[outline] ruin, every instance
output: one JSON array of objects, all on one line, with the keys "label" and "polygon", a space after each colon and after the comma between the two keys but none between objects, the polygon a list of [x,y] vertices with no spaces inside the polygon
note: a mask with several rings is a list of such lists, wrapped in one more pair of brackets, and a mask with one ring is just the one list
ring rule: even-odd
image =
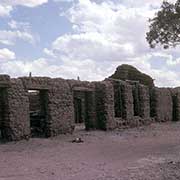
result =
[{"label": "ruin", "polygon": [[108,78],[110,78],[122,80],[128,80],[140,82],[142,84],[147,86],[151,88],[152,87],[154,87],[154,81],[150,76],[146,74],[141,72],[133,66],[127,64],[123,64],[119,66],[115,69],[117,70]]},{"label": "ruin", "polygon": [[84,123],[86,131],[95,129],[102,130],[112,130],[118,128],[122,128],[135,127],[148,124],[152,122],[179,121],[180,119],[180,88],[167,88],[149,87],[140,83],[137,81],[130,81],[108,78],[103,81],[97,82],[91,82],[76,80],[66,80],[59,78],[37,77],[29,77],[11,78],[7,75],[0,75],[0,141],[15,141],[32,137],[50,137],[67,133],[73,133],[76,123]]}]

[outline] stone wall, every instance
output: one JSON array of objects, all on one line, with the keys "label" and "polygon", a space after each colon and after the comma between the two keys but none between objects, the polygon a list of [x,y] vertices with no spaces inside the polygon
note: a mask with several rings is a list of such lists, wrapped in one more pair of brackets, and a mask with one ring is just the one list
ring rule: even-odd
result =
[{"label": "stone wall", "polygon": [[150,103],[149,88],[146,86],[139,84],[138,82],[132,81],[124,82],[126,81],[117,80],[110,78],[111,79],[106,79],[108,80],[113,84],[114,90],[114,100],[115,120],[118,128],[123,128],[134,127],[146,124],[148,124],[151,122],[150,113]]},{"label": "stone wall", "polygon": [[147,86],[141,85],[139,84],[138,88],[139,92],[139,102],[140,104],[139,109],[140,107],[139,112],[139,116],[145,119],[148,118],[150,118],[150,99],[149,88]]},{"label": "stone wall", "polygon": [[49,136],[54,136],[59,134],[68,133],[72,133],[74,126],[74,115],[73,98],[73,94],[70,88],[68,83],[64,80],[60,78],[58,78],[50,81],[50,87],[48,91],[48,95],[49,103],[48,101],[49,120],[49,128],[50,132]]},{"label": "stone wall", "polygon": [[[114,105],[114,109],[117,108],[118,108],[120,115],[119,117],[128,121],[129,120],[134,116],[133,101],[133,86],[129,84],[124,81],[119,80],[107,79],[112,85],[113,83],[113,90],[115,94],[116,93],[118,93],[120,99],[115,99],[116,98],[118,98],[114,93],[114,96],[114,101],[113,99]],[[116,107],[116,101],[119,101],[120,105],[119,107]]]},{"label": "stone wall", "polygon": [[70,133],[73,131],[74,123],[74,119],[73,98],[73,94],[71,89],[67,81],[60,78],[50,79],[52,78],[44,77],[33,77],[27,78],[29,77],[22,77],[24,78],[19,78],[21,79],[26,90],[34,90],[47,91],[47,114],[46,127],[47,135],[48,137],[53,136],[55,136],[59,134]]},{"label": "stone wall", "polygon": [[[98,128],[96,126],[96,114],[95,97],[95,83],[91,82],[75,80],[67,80],[68,83],[72,92],[73,92],[73,98],[78,94],[80,94],[84,97],[80,97],[84,99],[84,106],[86,106],[82,109],[84,109],[85,122],[85,126],[86,130],[94,129]],[[75,107],[74,105],[74,109],[75,111]]]},{"label": "stone wall", "polygon": [[0,87],[5,88],[10,87],[10,76],[6,75],[0,75]]},{"label": "stone wall", "polygon": [[133,119],[131,118],[134,116],[133,103],[133,97],[132,90],[132,86],[127,83],[123,82],[121,84],[122,91],[122,95],[124,99],[124,107],[123,118],[127,120]]},{"label": "stone wall", "polygon": [[29,110],[29,102],[28,95],[24,88],[21,80],[19,79],[11,79],[11,87],[7,89],[8,99],[8,106],[9,116],[5,126],[7,130],[8,136],[8,140],[18,140],[29,137],[30,135],[30,129]]},{"label": "stone wall", "polygon": [[23,77],[19,78],[22,82],[25,89],[28,90],[48,90],[50,87],[50,83],[52,79],[48,77]]},{"label": "stone wall", "polygon": [[[31,137],[30,116],[30,102],[38,99],[31,96],[29,100],[28,90],[38,90],[40,93],[39,99],[43,95],[45,107],[45,111],[46,117],[45,121],[46,125],[46,133],[48,137],[55,136],[59,134],[72,133],[75,126],[75,109],[74,98],[79,98],[83,99],[85,125],[87,130],[93,129],[108,130],[112,130],[116,128],[120,128],[137,127],[137,126],[150,123],[153,119],[159,122],[162,121],[176,121],[180,120],[180,88],[176,88],[172,89],[168,88],[159,88],[155,87],[149,90],[147,86],[142,85],[137,82],[108,79],[100,82],[93,82],[70,80],[66,80],[59,78],[37,77],[25,77],[13,79],[6,75],[2,75],[0,78],[0,129],[3,129],[5,135],[7,140],[18,140]],[[35,104],[32,108],[37,109]],[[37,100],[38,106],[41,106]]]},{"label": "stone wall", "polygon": [[153,88],[150,93],[151,94],[151,98],[150,102],[151,106],[151,117],[155,118],[155,120],[159,122],[168,121],[172,121],[173,119],[173,104],[172,95],[170,89],[166,88]]},{"label": "stone wall", "polygon": [[150,117],[150,100],[149,89],[148,87],[138,83],[135,83],[135,85],[133,85],[133,100],[134,112],[134,116],[131,120],[130,123],[130,127],[136,127],[138,126],[150,124],[152,121],[152,119]]},{"label": "stone wall", "polygon": [[96,89],[95,93],[96,109],[96,118],[97,126],[96,124],[97,129],[106,130],[114,129],[116,125],[114,115],[114,98],[113,85],[111,82],[107,81],[102,81],[104,82],[99,82],[95,83]]}]

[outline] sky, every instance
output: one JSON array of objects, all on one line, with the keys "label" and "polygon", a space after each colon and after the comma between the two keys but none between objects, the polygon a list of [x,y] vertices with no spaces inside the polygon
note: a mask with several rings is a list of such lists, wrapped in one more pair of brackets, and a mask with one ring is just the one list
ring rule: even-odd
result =
[{"label": "sky", "polygon": [[[143,72],[150,75],[155,81],[156,86],[173,87],[180,86],[180,47],[172,48],[165,50],[160,46],[155,49],[151,49],[145,39],[149,24],[148,19],[153,18],[155,14],[160,8],[162,0],[69,0],[0,0],[0,74],[8,74],[12,77],[28,76],[31,71],[33,76],[40,76],[61,77],[67,79],[75,79],[79,76],[81,80],[97,81],[102,80],[110,75],[115,71],[116,67],[122,64],[129,64],[134,66]],[[176,0],[168,0],[172,3]]]}]

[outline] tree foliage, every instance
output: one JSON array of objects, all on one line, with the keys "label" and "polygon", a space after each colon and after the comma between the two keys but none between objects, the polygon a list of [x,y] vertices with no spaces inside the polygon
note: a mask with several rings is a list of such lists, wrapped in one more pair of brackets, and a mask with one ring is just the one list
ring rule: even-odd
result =
[{"label": "tree foliage", "polygon": [[174,4],[170,3],[166,1],[163,2],[161,8],[156,14],[154,18],[149,20],[150,22],[149,32],[147,32],[146,37],[147,40],[151,48],[153,48],[158,44],[163,45],[163,46],[165,49],[171,47],[173,47],[180,44],[180,0],[176,0],[178,1]]}]

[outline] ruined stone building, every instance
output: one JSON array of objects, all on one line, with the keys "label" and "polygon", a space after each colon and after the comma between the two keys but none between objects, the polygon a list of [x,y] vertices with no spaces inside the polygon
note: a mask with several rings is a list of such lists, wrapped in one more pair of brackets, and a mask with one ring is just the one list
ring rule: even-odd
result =
[{"label": "ruined stone building", "polygon": [[141,84],[137,81],[125,81],[108,78],[100,82],[88,82],[76,80],[66,80],[59,78],[35,77],[31,77],[11,78],[7,75],[0,75],[0,139],[9,141],[25,139],[32,137],[50,137],[66,133],[72,133],[76,123],[85,123],[86,130],[96,129],[101,130],[112,130],[116,128],[122,128],[135,127],[141,125],[148,124],[154,121],[176,121],[180,120],[180,88],[165,88],[149,87]]}]

